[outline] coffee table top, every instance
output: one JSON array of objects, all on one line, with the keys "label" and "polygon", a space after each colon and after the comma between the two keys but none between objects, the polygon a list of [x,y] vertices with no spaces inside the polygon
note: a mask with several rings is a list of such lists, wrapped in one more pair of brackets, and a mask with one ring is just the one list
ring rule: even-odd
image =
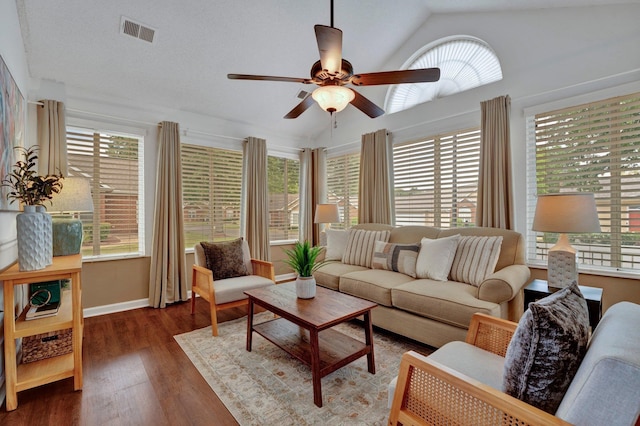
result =
[{"label": "coffee table top", "polygon": [[291,282],[247,291],[243,292],[257,304],[275,313],[286,317],[292,316],[312,327],[320,330],[331,327],[348,319],[357,317],[374,308],[378,304],[319,286],[317,286],[316,295],[313,299],[299,299],[296,295],[295,282]]}]

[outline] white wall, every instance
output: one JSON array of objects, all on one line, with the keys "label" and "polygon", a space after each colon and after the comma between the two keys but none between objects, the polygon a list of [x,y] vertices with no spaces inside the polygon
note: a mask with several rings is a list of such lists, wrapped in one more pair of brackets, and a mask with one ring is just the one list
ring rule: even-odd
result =
[{"label": "white wall", "polygon": [[[15,1],[1,1],[0,6],[0,54],[25,99],[28,88],[28,73],[26,59],[18,21]],[[0,270],[4,269],[13,263],[17,258],[16,231],[15,219],[16,213],[0,211]],[[0,355],[0,402],[4,399],[5,392],[4,383],[4,351]],[[4,319],[4,313],[0,313],[0,347],[3,347],[4,337],[3,323]],[[0,293],[0,306],[4,305],[2,293]]]},{"label": "white wall", "polygon": [[[480,124],[480,101],[508,94],[512,97],[511,137],[516,215],[516,229],[525,233],[526,182],[525,177],[525,108],[574,96],[586,94],[640,80],[640,24],[640,4],[599,7],[559,8],[512,12],[432,15],[422,27],[388,61],[385,70],[399,69],[407,59],[423,46],[438,39],[454,35],[469,35],[480,38],[492,46],[501,62],[504,78],[499,82],[417,106],[409,110],[372,120],[351,107],[338,114],[338,128],[324,134],[316,142],[316,146],[332,146],[350,144],[357,150],[361,134],[385,128],[391,131],[394,143]],[[383,106],[387,88],[358,89],[373,101]]]}]

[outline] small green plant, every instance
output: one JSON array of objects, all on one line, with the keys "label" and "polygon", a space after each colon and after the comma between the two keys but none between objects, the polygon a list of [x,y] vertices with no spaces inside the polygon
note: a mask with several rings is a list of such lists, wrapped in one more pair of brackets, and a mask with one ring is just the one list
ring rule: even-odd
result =
[{"label": "small green plant", "polygon": [[297,273],[299,277],[311,277],[316,270],[326,262],[317,262],[317,259],[322,250],[321,246],[312,247],[308,241],[301,243],[298,240],[295,244],[293,249],[284,250],[284,254],[289,258],[283,261]]},{"label": "small green plant", "polygon": [[37,146],[32,146],[28,148],[17,147],[23,154],[25,160],[18,160],[15,164],[12,172],[2,181],[2,185],[11,189],[7,196],[11,205],[17,200],[26,205],[41,205],[46,201],[50,201],[54,195],[60,192],[63,186],[61,181],[63,174],[41,176],[36,173],[35,169],[37,156],[36,154]]}]

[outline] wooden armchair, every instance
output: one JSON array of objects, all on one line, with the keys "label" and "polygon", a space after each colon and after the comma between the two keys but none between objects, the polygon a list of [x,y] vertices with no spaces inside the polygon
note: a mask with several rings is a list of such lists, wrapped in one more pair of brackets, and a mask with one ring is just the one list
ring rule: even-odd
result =
[{"label": "wooden armchair", "polygon": [[[480,382],[429,358],[412,351],[403,354],[388,423],[390,425],[434,425],[438,424],[459,425],[569,425],[569,423]],[[466,338],[467,343],[503,357],[518,323],[476,313],[472,319]]]},{"label": "wooden armchair", "polygon": [[212,336],[218,336],[217,311],[240,306],[247,305],[249,301],[243,291],[275,284],[275,276],[274,267],[271,262],[250,258],[247,242],[243,241],[244,260],[250,275],[223,279],[214,281],[212,271],[206,268],[204,250],[200,244],[196,244],[194,248],[195,263],[192,268],[191,314],[195,313],[195,296],[199,295],[210,304],[212,328]]}]

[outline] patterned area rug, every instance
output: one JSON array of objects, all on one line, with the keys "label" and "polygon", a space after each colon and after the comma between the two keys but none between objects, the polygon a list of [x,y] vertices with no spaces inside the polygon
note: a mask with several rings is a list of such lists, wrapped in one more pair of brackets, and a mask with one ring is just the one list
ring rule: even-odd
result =
[{"label": "patterned area rug", "polygon": [[[219,337],[212,337],[210,327],[175,336],[177,342],[214,391],[241,425],[317,425],[321,424],[340,425],[386,425],[388,419],[387,396],[387,385],[398,372],[402,353],[412,350],[425,354],[431,352],[427,347],[395,338],[383,333],[374,332],[375,376],[367,372],[366,356],[322,378],[323,408],[314,405],[311,372],[309,368],[256,333],[253,338],[252,352],[246,352],[246,317],[240,319],[219,324]],[[364,331],[358,323],[339,324],[335,329],[364,341]],[[273,318],[273,313],[263,312],[255,316],[255,324]]]}]

